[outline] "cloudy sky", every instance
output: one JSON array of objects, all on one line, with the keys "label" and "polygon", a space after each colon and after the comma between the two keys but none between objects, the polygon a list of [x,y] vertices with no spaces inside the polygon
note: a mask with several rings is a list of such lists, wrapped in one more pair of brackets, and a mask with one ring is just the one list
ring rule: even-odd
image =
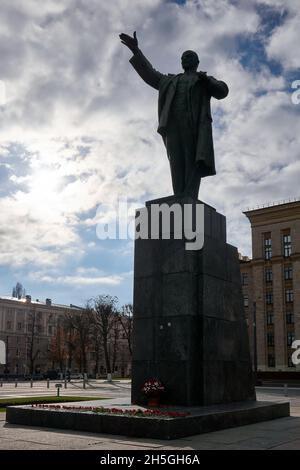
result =
[{"label": "cloudy sky", "polygon": [[118,33],[137,31],[140,47],[155,67],[164,73],[180,72],[180,54],[187,49],[195,49],[200,57],[200,68],[228,83],[231,92],[226,100],[213,102],[214,130],[217,176],[203,179],[200,198],[227,216],[229,242],[237,246],[242,253],[251,255],[250,226],[242,211],[258,204],[300,196],[299,184],[300,168],[300,106],[292,103],[292,82],[300,79],[300,54],[299,43],[300,17],[299,0],[190,0],[184,1],[148,0],[42,0],[1,0],[0,15],[0,295],[10,294],[15,281],[21,281],[33,298],[51,297],[55,302],[81,304],[88,298],[101,293],[117,295],[122,303],[132,300],[133,241],[127,240],[98,240],[96,233],[96,223],[112,220],[113,213],[109,207],[118,197],[128,197],[132,207],[141,205],[146,200],[171,194],[171,182],[166,154],[160,137],[157,133],[157,92],[144,84],[129,65],[130,51],[119,42]]}]

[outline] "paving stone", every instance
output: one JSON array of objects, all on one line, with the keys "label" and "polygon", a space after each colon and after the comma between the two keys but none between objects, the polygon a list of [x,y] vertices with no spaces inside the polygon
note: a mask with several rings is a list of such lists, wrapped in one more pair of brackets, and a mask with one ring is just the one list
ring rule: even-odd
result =
[{"label": "paving stone", "polygon": [[[44,428],[29,427],[25,426],[9,425],[2,419],[0,423],[0,449],[14,450],[29,449],[36,450],[41,449],[76,449],[99,450],[145,450],[149,449],[170,450],[247,450],[263,449],[282,450],[300,450],[300,445],[300,389],[297,396],[289,398],[291,403],[292,417],[284,418],[236,428],[168,441],[145,439],[128,438],[120,436],[113,436],[75,431],[67,431]],[[286,397],[282,396],[281,390],[274,391],[270,394],[258,390],[258,398],[267,401],[286,401]],[[5,413],[1,413],[0,417],[5,418]]]}]

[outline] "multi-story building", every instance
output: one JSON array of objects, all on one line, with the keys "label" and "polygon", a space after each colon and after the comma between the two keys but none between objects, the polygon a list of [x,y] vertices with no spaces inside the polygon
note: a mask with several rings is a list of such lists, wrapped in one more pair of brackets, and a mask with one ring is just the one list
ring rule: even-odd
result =
[{"label": "multi-story building", "polygon": [[[61,329],[65,318],[80,313],[82,309],[73,305],[66,306],[52,303],[51,298],[43,302],[36,300],[32,300],[28,294],[26,298],[0,297],[0,338],[6,345],[6,365],[0,365],[0,376],[43,374],[50,370],[59,370],[63,372],[68,369],[70,373],[79,373],[82,367],[81,352],[76,339],[74,344],[68,344],[68,339]],[[113,332],[113,336],[109,345],[109,353],[113,358],[111,362],[114,366],[114,374],[126,376],[131,374],[131,359],[128,347],[128,342],[120,323]],[[100,347],[97,354],[92,341],[88,341],[86,348],[86,372],[91,375],[100,374],[105,375],[107,371],[105,365],[103,352]],[[72,362],[68,353],[70,345],[72,350]]]},{"label": "multi-story building", "polygon": [[64,315],[77,309],[76,307],[53,304],[51,300],[47,298],[45,302],[35,301],[34,302],[29,295],[21,299],[5,296],[0,298],[0,340],[4,341],[6,348],[6,365],[0,366],[0,374],[19,375],[24,375],[29,374],[32,366],[33,373],[38,374],[53,368],[53,364],[49,353],[51,341],[55,334],[57,325],[59,321]]},{"label": "multi-story building", "polygon": [[259,372],[273,371],[284,372],[300,370],[299,366],[294,365],[291,357],[294,350],[291,346],[295,339],[300,339],[300,200],[291,202],[281,203],[244,212],[251,224],[252,234],[252,260],[242,256],[240,264],[243,288],[245,310],[248,323],[250,344],[254,367]]}]

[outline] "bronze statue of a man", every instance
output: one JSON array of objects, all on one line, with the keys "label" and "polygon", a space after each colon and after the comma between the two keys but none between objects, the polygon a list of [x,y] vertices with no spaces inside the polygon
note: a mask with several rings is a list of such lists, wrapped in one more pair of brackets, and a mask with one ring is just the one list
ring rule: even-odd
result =
[{"label": "bronze statue of a man", "polygon": [[163,138],[170,164],[174,195],[179,196],[189,196],[197,200],[201,178],[216,174],[215,168],[212,129],[212,119],[210,105],[210,98],[224,99],[228,94],[228,86],[223,81],[219,81],[203,72],[197,72],[199,61],[197,54],[189,50],[182,53],[181,62],[184,72],[176,75],[172,74],[163,74],[155,70],[138,47],[138,41],[135,31],[133,37],[123,33],[120,36],[121,42],[127,46],[133,53],[130,63],[145,82],[159,91],[158,110],[159,122],[158,131]]}]

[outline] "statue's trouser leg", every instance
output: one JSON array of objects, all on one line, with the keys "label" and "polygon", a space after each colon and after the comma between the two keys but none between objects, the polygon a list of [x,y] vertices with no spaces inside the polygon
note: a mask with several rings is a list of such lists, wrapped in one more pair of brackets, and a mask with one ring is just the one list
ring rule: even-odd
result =
[{"label": "statue's trouser leg", "polygon": [[187,172],[187,182],[184,191],[185,195],[192,197],[194,199],[198,199],[198,195],[201,181],[201,172],[197,165],[193,162],[193,163]]},{"label": "statue's trouser leg", "polygon": [[174,195],[181,195],[184,193],[185,183],[185,165],[184,156],[180,126],[178,120],[174,118],[170,120],[167,131],[166,140],[166,146],[169,159]]},{"label": "statue's trouser leg", "polygon": [[198,199],[198,196],[201,179],[201,173],[199,167],[195,164],[196,150],[196,139],[194,134],[192,130],[192,127],[187,117],[182,124],[182,132],[184,136],[184,152],[185,176],[185,183],[184,194],[194,199]]},{"label": "statue's trouser leg", "polygon": [[189,120],[189,116],[183,112],[179,115],[173,116],[170,120],[167,130],[166,141],[167,152],[169,157],[174,195],[183,195],[192,197],[193,199],[197,199],[201,180],[201,173],[199,167],[196,165],[195,160],[196,147],[195,138]]}]

